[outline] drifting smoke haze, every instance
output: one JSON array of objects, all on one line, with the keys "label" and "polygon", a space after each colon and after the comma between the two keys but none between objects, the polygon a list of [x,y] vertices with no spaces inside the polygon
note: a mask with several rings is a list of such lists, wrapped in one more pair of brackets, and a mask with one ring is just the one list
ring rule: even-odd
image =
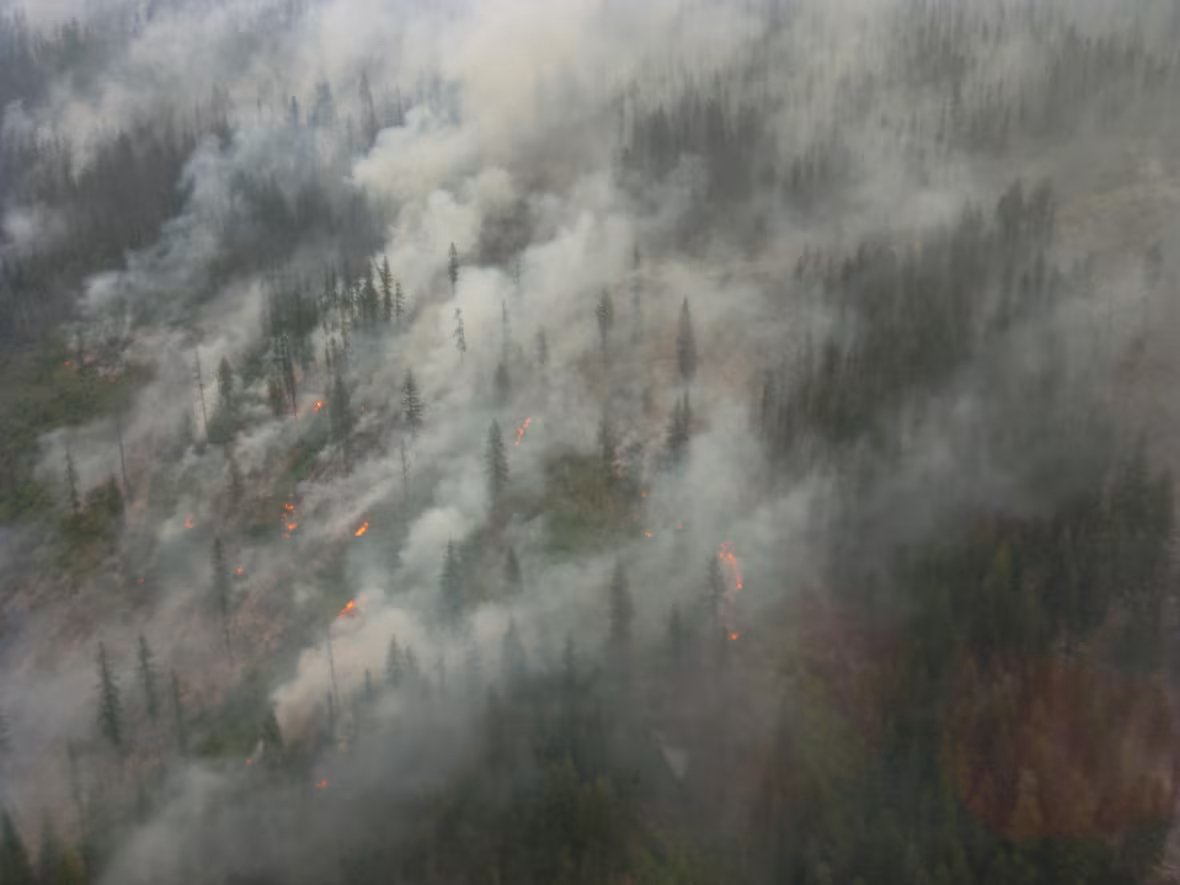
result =
[{"label": "drifting smoke haze", "polygon": [[0,560],[0,883],[659,882],[1165,882],[1175,875],[1171,467],[1178,467],[1176,241],[1180,7],[1170,1],[1046,0],[177,0],[0,0],[0,345],[3,349]]}]

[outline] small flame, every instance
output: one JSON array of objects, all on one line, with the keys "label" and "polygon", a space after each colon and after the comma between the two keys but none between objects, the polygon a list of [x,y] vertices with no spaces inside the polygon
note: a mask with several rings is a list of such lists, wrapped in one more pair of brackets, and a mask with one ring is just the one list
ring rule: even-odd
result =
[{"label": "small flame", "polygon": [[654,531],[650,530],[644,530],[643,534],[645,538],[650,539],[654,538]]},{"label": "small flame", "polygon": [[329,786],[329,780],[325,778],[318,781],[315,785],[315,790],[326,790]]},{"label": "small flame", "polygon": [[354,616],[357,612],[357,604],[356,600],[350,600],[338,614],[337,619],[349,616]]},{"label": "small flame", "polygon": [[531,424],[532,418],[530,417],[526,417],[522,424],[518,426],[516,430],[515,445],[518,446],[524,441],[526,434]]},{"label": "small flame", "polygon": [[354,537],[359,538],[364,536],[368,532],[370,525],[369,521],[366,520],[354,533]]},{"label": "small flame", "polygon": [[295,504],[291,502],[286,502],[283,506],[284,511],[287,513],[293,513],[296,508]]},{"label": "small flame", "polygon": [[194,518],[190,515],[186,515],[184,523],[184,529],[190,529],[194,528]]},{"label": "small flame", "polygon": [[741,633],[737,631],[730,631],[728,635],[729,641],[734,642],[738,641],[741,637]]},{"label": "small flame", "polygon": [[244,566],[238,566],[234,568],[234,576],[241,577],[245,575],[245,570]]},{"label": "small flame", "polygon": [[313,414],[318,414],[323,408],[325,404],[323,400],[316,400],[312,408]]},{"label": "small flame", "polygon": [[285,528],[288,533],[293,533],[298,529],[299,525],[296,521],[290,521],[285,524]]}]

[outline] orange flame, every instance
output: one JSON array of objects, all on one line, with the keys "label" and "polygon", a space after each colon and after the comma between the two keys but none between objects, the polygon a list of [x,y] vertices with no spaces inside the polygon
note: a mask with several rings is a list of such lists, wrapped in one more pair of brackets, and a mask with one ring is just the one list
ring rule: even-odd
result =
[{"label": "orange flame", "polygon": [[284,511],[288,513],[293,513],[296,508],[295,504],[291,502],[286,502],[283,506]]},{"label": "orange flame", "polygon": [[730,631],[728,634],[729,641],[734,642],[738,641],[741,637],[741,633],[737,631]]},{"label": "orange flame", "polygon": [[325,404],[323,400],[316,400],[312,408],[313,414],[318,414],[323,408]]},{"label": "orange flame", "polygon": [[521,445],[530,426],[532,421],[531,417],[526,417],[522,424],[516,429],[515,445],[517,446]]},{"label": "orange flame", "polygon": [[234,568],[234,575],[240,577],[245,576],[245,570],[244,566],[238,566]]},{"label": "orange flame", "polygon": [[739,559],[731,542],[726,541],[721,544],[718,553],[724,575],[726,576],[728,585],[725,590],[721,602],[719,616],[725,625],[727,638],[732,642],[738,641],[742,635],[736,626],[734,608],[737,594],[744,589],[744,580]]},{"label": "orange flame", "polygon": [[357,612],[357,604],[356,600],[350,600],[344,607],[337,616],[337,619],[349,616],[354,616]]},{"label": "orange flame", "polygon": [[368,532],[370,525],[369,521],[366,520],[354,533],[354,537],[359,538],[364,536]]},{"label": "orange flame", "polygon": [[294,521],[290,521],[285,524],[285,528],[288,533],[294,533],[298,528],[299,524]]}]

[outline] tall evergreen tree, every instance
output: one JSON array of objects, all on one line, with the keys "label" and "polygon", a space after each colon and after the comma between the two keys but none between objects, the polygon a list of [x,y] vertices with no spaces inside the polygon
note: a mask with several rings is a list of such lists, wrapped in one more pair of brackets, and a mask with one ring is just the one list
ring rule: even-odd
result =
[{"label": "tall evergreen tree", "polygon": [[406,372],[402,388],[402,402],[403,416],[412,437],[416,438],[421,430],[423,422],[424,406],[412,368]]},{"label": "tall evergreen tree", "polygon": [[450,281],[452,298],[455,296],[460,274],[460,261],[458,252],[455,243],[452,242],[449,249],[447,267],[448,277]]},{"label": "tall evergreen tree", "polygon": [[387,255],[383,256],[379,271],[382,311],[382,319],[388,324],[393,322],[395,314],[395,296],[393,279]]},{"label": "tall evergreen tree", "polygon": [[340,450],[346,469],[351,470],[351,444],[354,421],[349,391],[341,372],[337,370],[333,383],[332,395],[329,401],[329,413],[332,436]]},{"label": "tall evergreen tree", "polygon": [[219,614],[224,640],[227,650],[231,648],[231,643],[229,625],[229,615],[231,596],[231,585],[229,572],[225,558],[223,544],[218,535],[214,540],[211,555],[212,583],[213,602]]},{"label": "tall evergreen tree", "polygon": [[223,356],[218,366],[217,380],[220,408],[228,412],[232,410],[234,403],[235,392],[234,388],[235,384],[233,370],[227,358]]},{"label": "tall evergreen tree", "polygon": [[396,637],[391,635],[386,656],[386,674],[387,682],[392,686],[396,687],[400,685],[405,675],[405,663]]},{"label": "tall evergreen tree", "polygon": [[156,720],[158,713],[158,692],[157,683],[158,679],[154,664],[154,657],[145,636],[141,634],[138,641],[138,671],[144,694],[145,704],[148,715],[152,722]]},{"label": "tall evergreen tree", "polygon": [[514,547],[509,546],[505,559],[504,578],[507,592],[510,596],[518,594],[523,590],[523,576],[520,564]]},{"label": "tall evergreen tree", "polygon": [[490,496],[493,502],[497,502],[508,485],[510,475],[505,446],[500,427],[497,421],[493,420],[488,432],[485,454],[485,469],[488,479]]},{"label": "tall evergreen tree", "polygon": [[182,757],[188,754],[188,737],[186,712],[184,706],[180,680],[175,670],[170,673],[170,694],[177,750]]},{"label": "tall evergreen tree", "polygon": [[11,751],[11,746],[12,742],[10,726],[3,710],[0,708],[0,759]]},{"label": "tall evergreen tree", "polygon": [[543,371],[547,368],[549,359],[549,350],[545,330],[542,328],[536,332],[536,349],[537,361],[539,368]]},{"label": "tall evergreen tree", "polygon": [[80,503],[78,489],[78,477],[70,448],[67,445],[66,452],[66,469],[67,489],[71,511],[72,515],[78,515],[80,511]]},{"label": "tall evergreen tree", "polygon": [[520,638],[515,619],[512,619],[502,639],[501,646],[501,668],[505,682],[511,685],[518,683],[523,679],[527,672],[528,667],[527,654]]},{"label": "tall evergreen tree", "polygon": [[677,401],[670,420],[667,437],[667,447],[670,459],[673,464],[680,463],[686,454],[691,437],[691,430],[693,418],[689,395],[686,391]]},{"label": "tall evergreen tree", "polygon": [[682,303],[679,321],[679,326],[676,347],[678,369],[682,381],[687,384],[693,380],[697,367],[697,355],[691,315],[687,298]]},{"label": "tall evergreen tree", "polygon": [[98,687],[98,722],[103,736],[117,749],[122,749],[124,741],[121,694],[117,679],[112,669],[105,644],[100,641],[98,646],[97,665],[99,682]]},{"label": "tall evergreen tree", "polygon": [[609,483],[614,480],[617,455],[617,441],[613,427],[605,410],[600,421],[598,436],[600,455],[600,461],[604,479]]},{"label": "tall evergreen tree", "polygon": [[613,326],[614,320],[614,308],[609,292],[605,288],[601,294],[596,307],[595,313],[599,331],[601,350],[605,360],[608,350],[609,334]]},{"label": "tall evergreen tree", "polygon": [[497,406],[502,407],[506,405],[511,395],[511,380],[505,361],[498,362],[494,378],[495,399]]},{"label": "tall evergreen tree", "polygon": [[34,874],[25,845],[8,812],[4,810],[0,815],[0,882],[4,885],[34,885]]},{"label": "tall evergreen tree", "polygon": [[616,561],[610,582],[608,599],[610,636],[611,644],[617,649],[624,649],[630,645],[634,615],[634,607],[627,578],[621,561]]},{"label": "tall evergreen tree", "polygon": [[464,581],[462,566],[457,546],[453,540],[448,542],[445,552],[443,566],[440,578],[440,609],[443,621],[448,627],[456,627],[461,617],[465,602]]},{"label": "tall evergreen tree", "polygon": [[399,330],[402,326],[406,309],[406,300],[400,280],[395,282],[394,288],[393,305],[393,316],[395,324]]},{"label": "tall evergreen tree", "polygon": [[457,350],[460,354],[461,360],[464,358],[467,351],[464,323],[461,309],[455,308],[455,328],[453,334]]}]

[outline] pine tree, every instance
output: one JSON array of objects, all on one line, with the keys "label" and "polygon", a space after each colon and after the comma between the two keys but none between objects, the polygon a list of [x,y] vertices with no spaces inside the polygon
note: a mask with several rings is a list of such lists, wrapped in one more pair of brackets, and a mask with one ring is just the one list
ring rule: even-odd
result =
[{"label": "pine tree", "polygon": [[506,555],[504,577],[508,595],[513,596],[519,594],[523,589],[523,577],[521,567],[515,549],[510,546]]},{"label": "pine tree", "polygon": [[397,641],[396,636],[391,636],[386,657],[386,677],[389,684],[395,687],[400,685],[405,675],[405,666],[400,648]]},{"label": "pine tree", "polygon": [[99,695],[98,720],[102,735],[117,749],[122,749],[124,737],[122,719],[122,706],[120,688],[111,667],[105,644],[100,641],[98,646],[97,663],[99,681],[98,690]]},{"label": "pine tree", "polygon": [[528,667],[527,654],[520,638],[516,623],[514,619],[510,621],[501,643],[501,665],[504,681],[511,685],[518,683],[523,679],[527,672]]},{"label": "pine tree", "polygon": [[0,883],[7,885],[34,885],[34,874],[25,845],[9,814],[5,810],[0,816]]},{"label": "pine tree", "polygon": [[443,567],[440,577],[441,612],[444,623],[452,627],[456,626],[462,615],[465,599],[462,565],[456,545],[453,540],[448,542],[445,553]]},{"label": "pine tree", "polygon": [[140,679],[144,693],[146,709],[149,717],[152,721],[156,720],[158,712],[158,700],[157,677],[154,665],[154,657],[146,638],[141,634],[138,641],[138,667]]},{"label": "pine tree", "polygon": [[366,326],[370,328],[376,325],[380,312],[380,297],[375,283],[372,264],[366,261],[365,273],[361,281],[360,301],[362,318]]},{"label": "pine tree", "polygon": [[543,372],[547,368],[549,357],[549,352],[545,330],[543,328],[538,330],[536,337],[536,349],[538,365]]},{"label": "pine tree", "polygon": [[485,470],[488,477],[490,497],[493,503],[497,502],[508,485],[510,475],[505,446],[498,422],[493,420],[488,432],[485,455]]},{"label": "pine tree", "polygon": [[641,342],[643,335],[642,279],[641,274],[641,254],[637,243],[634,248],[632,275],[632,342],[637,345]]},{"label": "pine tree", "polygon": [[464,358],[467,351],[464,323],[461,309],[455,308],[455,319],[456,325],[453,334],[457,349],[460,354],[461,360]]},{"label": "pine tree", "polygon": [[[379,272],[383,321],[388,324],[393,321],[395,314],[395,298],[392,274],[387,256],[383,256]],[[400,313],[398,319],[400,324]]]},{"label": "pine tree", "polygon": [[617,561],[612,576],[609,587],[609,615],[611,644],[618,649],[626,648],[630,644],[634,612],[634,608],[627,579],[621,561]]},{"label": "pine tree", "polygon": [[11,750],[12,743],[10,726],[6,717],[2,709],[0,709],[0,757],[7,755]]},{"label": "pine tree", "polygon": [[597,304],[595,313],[599,331],[601,348],[605,360],[607,354],[609,335],[614,323],[614,313],[613,304],[608,291],[604,289],[601,294]]},{"label": "pine tree", "polygon": [[456,294],[460,273],[460,264],[459,255],[455,243],[452,242],[449,249],[447,269],[452,291],[452,298]]},{"label": "pine tree", "polygon": [[498,364],[494,377],[495,399],[498,406],[502,407],[506,405],[511,395],[511,381],[507,367],[503,360]]},{"label": "pine tree", "polygon": [[78,491],[78,478],[71,452],[68,446],[66,452],[66,472],[68,496],[72,514],[76,516],[80,511],[80,503]]},{"label": "pine tree", "polygon": [[687,644],[685,627],[679,606],[674,604],[669,615],[668,628],[669,647],[674,662],[679,663],[683,660]]},{"label": "pine tree", "polygon": [[416,438],[422,428],[424,407],[413,371],[407,370],[402,389],[402,397],[403,415],[412,437]]},{"label": "pine tree", "polygon": [[697,366],[697,357],[695,340],[689,306],[687,298],[685,298],[682,305],[679,322],[679,328],[676,347],[678,367],[681,379],[686,384],[691,383],[695,375]]},{"label": "pine tree", "polygon": [[341,373],[337,371],[334,379],[332,393],[329,403],[329,413],[332,436],[339,447],[344,461],[346,471],[351,469],[351,442],[354,419],[352,414],[350,396],[348,390]]},{"label": "pine tree", "polygon": [[670,459],[673,464],[680,463],[685,456],[691,436],[692,412],[689,395],[686,391],[676,403],[669,425],[667,440],[667,446]]},{"label": "pine tree", "polygon": [[393,304],[393,315],[396,326],[400,329],[402,326],[406,308],[406,301],[400,280],[395,282]]},{"label": "pine tree", "polygon": [[617,442],[614,431],[608,416],[604,410],[599,427],[598,438],[600,453],[600,461],[604,479],[609,483],[614,480],[617,455]]},{"label": "pine tree", "polygon": [[228,568],[225,559],[222,542],[219,536],[214,539],[211,556],[213,601],[220,616],[223,636],[227,650],[231,648],[229,625],[229,614],[231,591],[231,586]]},{"label": "pine tree", "polygon": [[174,726],[178,752],[182,757],[188,754],[188,745],[187,722],[180,682],[177,674],[174,669],[170,674],[171,700]]},{"label": "pine tree", "polygon": [[234,400],[234,376],[231,364],[226,357],[222,357],[218,367],[217,379],[219,400],[221,408],[227,412],[232,411]]}]

